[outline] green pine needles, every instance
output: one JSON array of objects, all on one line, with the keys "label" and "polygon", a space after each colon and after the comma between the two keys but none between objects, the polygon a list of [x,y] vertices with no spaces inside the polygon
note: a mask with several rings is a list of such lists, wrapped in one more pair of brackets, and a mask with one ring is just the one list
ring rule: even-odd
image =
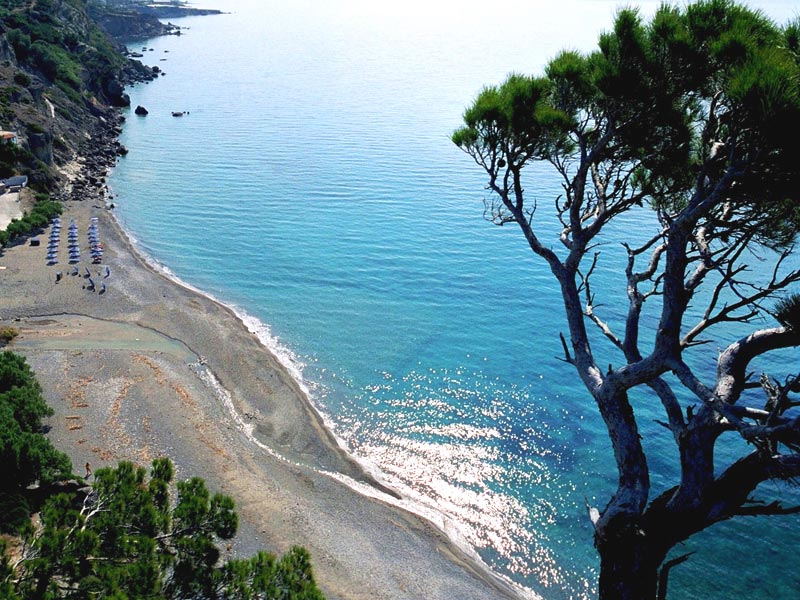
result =
[{"label": "green pine needles", "polygon": [[[24,358],[8,351],[0,354],[0,507],[3,528],[17,537],[0,538],[0,600],[112,599],[191,600],[325,600],[315,583],[307,550],[296,546],[280,557],[261,551],[252,557],[223,559],[219,544],[234,537],[239,523],[232,498],[210,492],[200,477],[174,483],[174,468],[169,458],[154,459],[150,471],[129,462],[96,470],[91,488],[66,485],[67,493],[55,493],[45,484],[72,478],[69,458],[53,448],[41,431],[43,417],[53,414],[42,398],[41,390]],[[38,508],[38,524],[32,525],[29,512]],[[38,481],[38,494],[29,485]]]},{"label": "green pine needles", "polygon": [[115,468],[98,469],[92,491],[88,496],[60,494],[49,499],[41,513],[41,529],[25,540],[26,558],[19,567],[14,598],[25,598],[204,599],[280,599],[315,600],[324,598],[314,583],[308,552],[296,546],[280,559],[261,551],[251,558],[222,561],[218,544],[235,536],[238,521],[231,497],[210,493],[202,479],[196,477],[176,484],[177,494],[173,503],[170,492],[174,470],[169,458],[160,458],[153,461],[149,476],[144,468],[123,461]]}]

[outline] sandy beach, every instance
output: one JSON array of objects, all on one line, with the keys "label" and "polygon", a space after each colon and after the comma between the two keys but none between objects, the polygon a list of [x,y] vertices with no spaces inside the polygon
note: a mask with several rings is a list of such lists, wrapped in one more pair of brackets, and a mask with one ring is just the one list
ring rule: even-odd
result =
[{"label": "sandy beach", "polygon": [[[84,257],[77,275],[67,261],[66,239],[62,239],[58,265],[46,266],[46,247],[21,244],[5,249],[0,258],[0,326],[14,326],[21,333],[8,348],[25,355],[39,377],[48,403],[54,408],[49,435],[56,446],[68,453],[78,474],[88,461],[94,469],[126,459],[146,466],[154,457],[169,456],[176,464],[178,478],[202,476],[211,488],[233,496],[240,516],[240,531],[226,552],[247,556],[259,548],[281,553],[297,543],[310,550],[318,583],[329,599],[481,599],[522,597],[519,592],[491,574],[485,566],[455,545],[440,527],[395,505],[393,491],[385,489],[340,448],[303,392],[281,364],[231,310],[171,280],[145,264],[100,198],[66,202],[62,220],[64,231],[72,219],[77,223]],[[99,236],[106,248],[102,265],[89,264],[86,232],[93,217],[97,218]],[[96,286],[90,290],[86,269]]]}]

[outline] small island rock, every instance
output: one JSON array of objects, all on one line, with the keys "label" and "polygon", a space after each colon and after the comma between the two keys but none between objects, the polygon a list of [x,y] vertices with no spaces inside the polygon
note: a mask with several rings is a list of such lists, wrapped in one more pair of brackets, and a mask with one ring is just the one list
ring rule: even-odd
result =
[{"label": "small island rock", "polygon": [[138,115],[143,116],[147,115],[149,111],[141,105],[137,105],[137,106],[134,112]]}]

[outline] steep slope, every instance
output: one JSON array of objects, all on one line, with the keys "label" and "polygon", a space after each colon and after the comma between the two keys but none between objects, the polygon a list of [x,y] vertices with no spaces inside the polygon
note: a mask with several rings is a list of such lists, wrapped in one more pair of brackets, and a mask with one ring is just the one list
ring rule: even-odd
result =
[{"label": "steep slope", "polygon": [[0,142],[0,178],[16,174],[28,175],[32,186],[47,191],[54,190],[59,178],[58,167],[82,155],[122,150],[114,145],[121,117],[115,107],[130,104],[123,87],[128,83],[155,78],[157,72],[125,56],[122,49],[89,16],[86,0],[0,0],[0,129],[16,133],[16,142]]}]

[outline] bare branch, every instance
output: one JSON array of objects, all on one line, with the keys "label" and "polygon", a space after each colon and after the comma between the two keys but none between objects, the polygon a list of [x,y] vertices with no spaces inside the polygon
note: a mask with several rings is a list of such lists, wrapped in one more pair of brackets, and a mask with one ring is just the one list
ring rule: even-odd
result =
[{"label": "bare branch", "polygon": [[681,564],[689,559],[695,552],[691,552],[665,562],[659,572],[658,579],[658,587],[657,600],[666,600],[667,596],[668,580],[671,569]]},{"label": "bare branch", "polygon": [[559,336],[561,341],[565,356],[563,361],[573,365],[576,364],[570,354],[569,350],[568,345],[564,336],[560,331]]},{"label": "bare branch", "polygon": [[747,502],[752,502],[755,506],[743,506],[736,511],[736,515],[745,516],[785,515],[797,514],[800,513],[800,506],[796,506],[784,507],[779,501],[774,501],[768,504],[760,501],[750,500]]}]

